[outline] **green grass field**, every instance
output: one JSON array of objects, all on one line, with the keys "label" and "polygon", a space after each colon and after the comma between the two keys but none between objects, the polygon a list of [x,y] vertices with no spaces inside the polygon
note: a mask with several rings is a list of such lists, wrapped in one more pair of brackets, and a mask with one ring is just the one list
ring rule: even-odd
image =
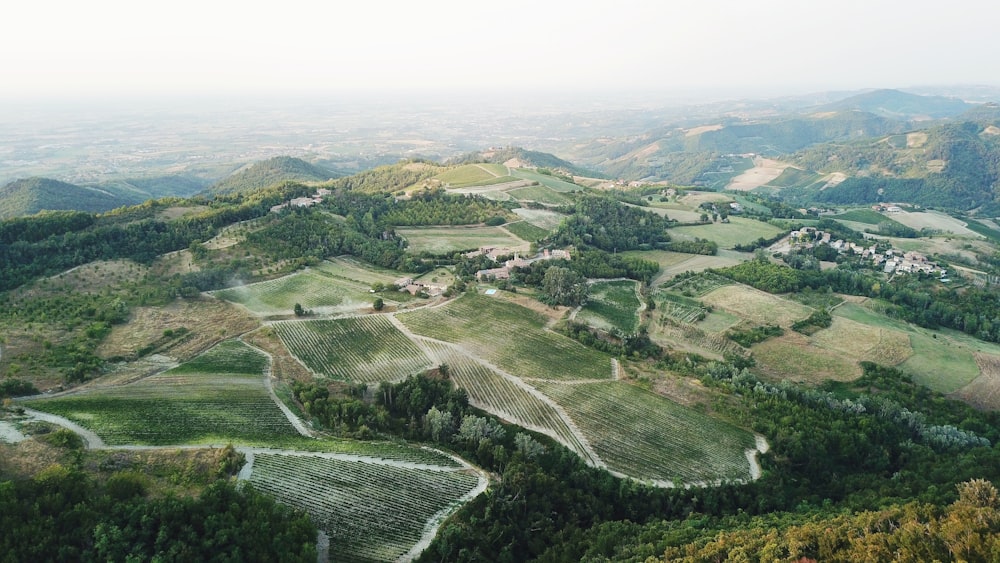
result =
[{"label": "green grass field", "polygon": [[255,313],[269,315],[292,313],[295,304],[299,302],[304,308],[319,311],[347,310],[370,306],[371,300],[367,287],[359,283],[353,283],[349,280],[333,278],[321,270],[297,272],[277,279],[215,291],[213,295],[221,299],[243,305]]},{"label": "green grass field", "polygon": [[782,188],[791,187],[802,187],[810,185],[818,181],[822,177],[814,172],[799,169],[792,167],[786,167],[779,176],[766,184],[766,186]]},{"label": "green grass field", "polygon": [[855,223],[861,223],[867,225],[876,226],[884,222],[901,226],[903,225],[887,216],[869,208],[854,209],[837,215],[830,216],[830,218],[837,220]]},{"label": "green grass field", "polygon": [[508,192],[511,196],[520,201],[531,201],[544,204],[553,205],[564,205],[572,202],[571,198],[544,185],[532,186],[510,190]]},{"label": "green grass field", "polygon": [[738,244],[743,244],[751,242],[759,238],[771,238],[782,232],[777,226],[751,219],[730,216],[730,223],[714,223],[703,225],[677,227],[670,229],[669,233],[679,239],[687,239],[702,238],[716,242],[720,248],[731,248]]},{"label": "green grass field", "polygon": [[526,241],[535,242],[544,238],[550,234],[549,230],[545,229],[523,221],[506,224],[505,228],[514,235]]},{"label": "green grass field", "polygon": [[507,168],[501,165],[481,164],[469,164],[460,166],[437,175],[433,178],[452,188],[459,188],[471,186],[482,186],[515,181],[517,179],[507,175]]},{"label": "green grass field", "polygon": [[590,294],[587,302],[577,315],[576,320],[604,330],[618,330],[626,334],[634,333],[638,328],[639,320],[638,311],[641,304],[637,295],[636,281],[612,281],[610,282],[597,282],[590,285]]},{"label": "green grass field", "polygon": [[512,211],[523,218],[525,222],[547,230],[555,230],[565,220],[567,216],[557,212],[541,209],[517,208]]},{"label": "green grass field", "polygon": [[399,271],[378,268],[362,262],[350,256],[342,256],[323,261],[314,269],[330,276],[355,283],[360,287],[366,288],[376,283],[390,284],[396,279],[404,276]]},{"label": "green grass field", "polygon": [[635,386],[620,382],[611,382],[571,385],[547,382],[535,384],[537,388],[560,404],[580,428],[596,452],[611,470],[642,480],[670,481],[675,484],[744,479],[750,478],[750,467],[744,451],[754,447],[754,438],[751,433],[685,407]]},{"label": "green grass field", "polygon": [[525,169],[512,169],[512,173],[515,177],[535,181],[557,192],[566,192],[579,191],[583,190],[582,186],[564,181],[556,177]]},{"label": "green grass field", "polygon": [[527,244],[523,241],[510,235],[496,227],[426,227],[422,228],[398,228],[396,232],[409,242],[408,251],[417,253],[426,251],[435,254],[444,254],[462,251],[474,250],[484,246],[519,248],[527,249]]},{"label": "green grass field", "polygon": [[231,341],[220,345],[188,363],[130,384],[109,388],[99,388],[61,397],[28,401],[25,406],[62,416],[91,430],[110,445],[165,445],[223,443],[270,444],[298,434],[266,391],[262,374],[267,358],[241,342]]},{"label": "green grass field", "polygon": [[289,321],[273,323],[273,327],[289,351],[315,373],[335,379],[357,382],[373,383],[383,381],[397,381],[430,367],[430,362],[424,353],[393,325],[387,317],[381,314],[361,317],[327,320]]},{"label": "green grass field", "polygon": [[515,376],[544,379],[609,379],[611,375],[610,357],[559,334],[544,330],[546,318],[536,312],[521,306],[492,297],[470,293],[442,307],[431,309],[423,309],[396,315],[414,333],[459,345],[473,354],[485,359]]},{"label": "green grass field", "polygon": [[458,508],[458,501],[475,490],[480,480],[472,471],[430,467],[423,469],[397,466],[377,460],[360,461],[304,455],[286,455],[256,453],[249,482],[258,490],[272,496],[279,502],[305,511],[330,539],[331,555],[338,561],[393,561],[402,559],[420,540],[427,526],[438,517]]}]

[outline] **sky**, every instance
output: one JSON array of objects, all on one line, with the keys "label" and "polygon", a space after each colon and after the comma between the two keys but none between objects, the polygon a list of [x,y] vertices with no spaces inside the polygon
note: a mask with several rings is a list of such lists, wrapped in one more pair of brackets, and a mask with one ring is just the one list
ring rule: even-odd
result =
[{"label": "sky", "polygon": [[1000,59],[995,40],[1000,1],[801,0],[543,1],[304,1],[154,0],[147,2],[108,0],[35,0],[8,3],[0,23],[0,100],[93,98],[283,95],[386,95],[506,93],[709,92],[776,95],[836,90],[958,84],[1000,85]]}]

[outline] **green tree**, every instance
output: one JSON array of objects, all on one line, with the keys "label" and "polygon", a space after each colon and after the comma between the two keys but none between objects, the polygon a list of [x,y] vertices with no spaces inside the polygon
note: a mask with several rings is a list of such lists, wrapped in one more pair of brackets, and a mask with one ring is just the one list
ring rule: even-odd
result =
[{"label": "green tree", "polygon": [[306,313],[301,304],[299,303],[295,303],[294,308],[294,313],[295,315],[300,317],[305,315]]},{"label": "green tree", "polygon": [[373,309],[376,311],[381,311],[384,307],[384,300],[380,297],[378,297],[374,299],[373,304]]},{"label": "green tree", "polygon": [[543,280],[542,287],[549,304],[574,306],[581,305],[586,302],[589,290],[586,280],[582,275],[568,268],[557,266],[552,266],[546,270]]}]

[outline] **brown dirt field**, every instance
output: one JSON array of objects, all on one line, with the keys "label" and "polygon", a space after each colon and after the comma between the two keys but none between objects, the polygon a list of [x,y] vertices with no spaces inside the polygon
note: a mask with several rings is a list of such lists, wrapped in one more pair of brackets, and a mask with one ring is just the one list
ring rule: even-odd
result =
[{"label": "brown dirt field", "polygon": [[707,125],[693,128],[689,129],[685,132],[685,137],[690,137],[699,135],[708,132],[720,130],[725,127],[721,124],[716,124],[712,125]]},{"label": "brown dirt field", "polygon": [[810,343],[808,338],[801,334],[789,331],[784,336],[773,338],[753,347],[753,354],[757,361],[757,367],[767,375],[776,380],[786,379],[797,382],[819,383],[827,380],[848,381],[855,379],[861,375],[860,367],[854,362],[840,353],[815,346]]},{"label": "brown dirt field", "polygon": [[242,334],[259,326],[259,321],[242,309],[215,298],[204,297],[194,300],[178,300],[164,307],[141,307],[134,309],[128,323],[114,327],[111,333],[97,349],[97,354],[103,357],[133,357],[138,350],[163,338],[164,330],[184,327],[190,331],[188,336],[167,343],[164,349],[154,351],[181,361],[187,360],[220,341]]},{"label": "brown dirt field", "polygon": [[247,334],[243,337],[244,341],[271,354],[273,359],[272,372],[277,379],[284,381],[294,381],[307,382],[313,380],[313,374],[300,363],[290,354],[270,327],[262,327],[262,328]]},{"label": "brown dirt field", "polygon": [[943,171],[947,164],[947,160],[937,159],[927,161],[926,167],[929,172],[935,173],[939,173]]},{"label": "brown dirt field", "polygon": [[834,172],[825,177],[826,182],[824,186],[820,188],[821,191],[838,185],[847,179],[846,174],[839,172]]},{"label": "brown dirt field", "polygon": [[866,325],[840,317],[834,317],[831,327],[818,331],[810,337],[811,344],[834,352],[838,352],[855,361],[871,361],[885,365],[896,365],[906,360],[913,353],[908,335],[900,332]]},{"label": "brown dirt field", "polygon": [[752,325],[775,324],[785,327],[796,321],[806,318],[811,313],[811,309],[798,303],[781,298],[747,286],[737,285],[729,285],[718,288],[702,297],[703,302],[724,310],[743,319]]},{"label": "brown dirt field", "polygon": [[683,196],[678,196],[678,202],[695,210],[701,203],[710,202],[727,202],[734,199],[722,193],[712,192],[686,191]]},{"label": "brown dirt field", "polygon": [[755,166],[732,179],[726,189],[742,191],[749,191],[766,184],[780,176],[784,169],[791,165],[770,159],[755,159]]},{"label": "brown dirt field", "polygon": [[995,126],[991,125],[987,127],[986,127],[982,133],[988,135],[1000,135],[1000,128],[999,128]]},{"label": "brown dirt field", "polygon": [[34,439],[28,439],[15,444],[7,444],[0,441],[0,476],[8,478],[17,478],[24,479],[33,477],[43,470],[55,464],[66,464],[70,462],[68,450],[54,447]]},{"label": "brown dirt field", "polygon": [[949,396],[965,401],[976,408],[984,410],[1000,410],[1000,357],[994,355],[981,353],[974,353],[975,360],[980,370],[981,374],[969,384]]},{"label": "brown dirt field", "polygon": [[914,132],[912,133],[908,133],[906,137],[906,144],[907,148],[918,148],[922,147],[926,144],[928,137],[927,133],[923,132]]}]

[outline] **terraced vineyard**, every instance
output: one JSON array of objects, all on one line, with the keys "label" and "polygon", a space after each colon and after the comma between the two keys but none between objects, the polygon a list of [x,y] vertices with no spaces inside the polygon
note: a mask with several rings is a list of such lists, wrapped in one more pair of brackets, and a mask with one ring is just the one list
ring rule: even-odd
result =
[{"label": "terraced vineyard", "polygon": [[637,282],[631,281],[594,282],[590,287],[590,295],[587,303],[578,313],[577,320],[595,327],[607,330],[618,330],[627,334],[634,333],[638,328],[639,322],[638,311],[641,304],[636,292]]},{"label": "terraced vineyard", "polygon": [[443,307],[407,312],[396,317],[417,334],[457,344],[474,354],[518,377],[545,379],[609,379],[611,375],[611,358],[605,354],[586,347],[566,337],[544,329],[546,319],[539,313],[512,303],[481,295],[469,293]]},{"label": "terraced vineyard", "polygon": [[451,379],[460,387],[466,390],[472,404],[504,419],[550,436],[586,459],[591,457],[577,437],[552,405],[543,400],[540,393],[523,384],[519,384],[488,368],[465,357],[459,352],[449,346],[437,343],[428,343],[438,361],[448,365]]},{"label": "terraced vineyard", "polygon": [[337,561],[394,561],[407,554],[419,541],[427,529],[443,516],[446,509],[456,508],[465,495],[475,494],[480,479],[468,470],[429,466],[425,468],[404,467],[388,464],[296,455],[254,454],[253,468],[248,481],[257,489],[272,496],[280,502],[304,510],[329,537]]},{"label": "terraced vineyard", "polygon": [[656,303],[657,309],[662,315],[671,319],[677,322],[690,324],[698,321],[702,319],[706,316],[707,312],[699,301],[664,291],[657,291],[654,296]]},{"label": "terraced vineyard", "polygon": [[394,326],[388,318],[382,315],[371,315],[362,317],[328,320],[288,321],[274,323],[273,327],[289,351],[317,374],[337,379],[368,383],[384,381],[397,381],[430,367],[430,363],[425,354]]},{"label": "terraced vineyard", "polygon": [[538,382],[535,386],[562,406],[579,427],[595,451],[611,470],[636,478],[671,482],[675,484],[744,479],[750,479],[750,467],[745,451],[755,447],[755,439],[751,433],[685,407],[629,384],[618,382],[599,382],[583,384],[562,384],[554,382]]},{"label": "terraced vineyard", "polygon": [[263,282],[220,290],[213,293],[218,298],[243,305],[252,311],[261,314],[290,314],[293,310],[295,303],[301,304],[304,308],[317,310],[350,309],[368,305],[370,301],[366,287],[345,285],[319,273],[311,271],[306,271]]},{"label": "terraced vineyard", "polygon": [[[65,417],[93,431],[110,445],[164,445],[210,443],[269,443],[298,434],[267,392],[261,372],[267,361],[266,357],[240,342],[232,341],[223,344],[186,364],[128,385],[92,390],[56,398],[28,401],[25,406]],[[225,361],[226,356],[234,358],[231,364]]]}]

